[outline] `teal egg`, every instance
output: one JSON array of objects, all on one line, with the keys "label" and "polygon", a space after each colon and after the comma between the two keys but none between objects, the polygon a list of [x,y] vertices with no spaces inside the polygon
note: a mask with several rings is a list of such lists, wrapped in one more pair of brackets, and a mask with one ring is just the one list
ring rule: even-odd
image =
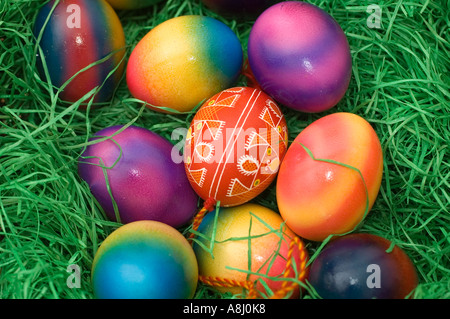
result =
[{"label": "teal egg", "polygon": [[188,299],[193,297],[196,289],[198,277],[198,269],[196,257],[191,246],[185,237],[176,229],[166,224],[155,221],[136,221],[122,226],[110,234],[100,246],[95,256],[92,267],[91,278],[95,297],[99,299]]}]

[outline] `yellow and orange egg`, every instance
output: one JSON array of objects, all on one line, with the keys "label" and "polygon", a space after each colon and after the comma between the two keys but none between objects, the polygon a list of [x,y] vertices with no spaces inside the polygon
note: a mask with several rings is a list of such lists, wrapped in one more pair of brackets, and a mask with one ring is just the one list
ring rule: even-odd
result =
[{"label": "yellow and orange egg", "polygon": [[354,230],[372,208],[380,188],[383,169],[383,155],[380,141],[375,131],[370,124],[360,116],[350,113],[341,112],[325,116],[308,125],[295,139],[289,148],[281,165],[278,176],[276,193],[278,206],[281,214],[287,224],[295,233],[304,238],[315,241],[321,241],[331,235],[342,234]]}]

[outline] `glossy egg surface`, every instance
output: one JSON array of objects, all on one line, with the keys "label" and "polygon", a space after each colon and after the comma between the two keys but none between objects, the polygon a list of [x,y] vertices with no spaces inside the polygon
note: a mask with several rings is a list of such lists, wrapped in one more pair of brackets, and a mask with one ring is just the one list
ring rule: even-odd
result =
[{"label": "glossy egg surface", "polygon": [[91,271],[92,285],[96,298],[101,299],[181,299],[192,298],[195,292],[198,278],[198,269],[196,257],[191,246],[181,233],[166,224],[154,221],[137,221],[123,226],[111,233],[103,242],[96,253]]},{"label": "glossy egg surface", "polygon": [[333,234],[342,234],[353,230],[363,219],[373,206],[381,184],[383,168],[383,157],[381,145],[376,133],[370,124],[360,116],[350,113],[335,113],[323,117],[311,123],[298,135],[290,146],[281,165],[277,181],[277,201],[280,212],[289,227],[301,237],[311,240],[320,241]]},{"label": "glossy egg surface", "polygon": [[129,59],[127,70],[127,81],[129,89],[133,96],[148,103],[148,107],[163,112],[188,112],[213,95],[233,85],[239,75],[243,62],[243,53],[241,45],[235,33],[224,23],[210,17],[194,15],[188,15],[170,19],[155,27],[136,45]]},{"label": "glossy egg surface", "polygon": [[[101,88],[95,95],[94,102],[109,102],[122,76],[124,68],[123,58],[125,53],[125,37],[121,22],[113,8],[104,0],[65,0],[59,2],[54,9],[55,1],[50,1],[42,7],[37,15],[33,31],[42,52],[38,52],[38,68],[42,77],[45,78],[45,69],[47,69],[54,88],[62,90],[59,96],[62,100],[69,102],[75,102],[97,87]],[[71,81],[64,87],[68,80]]]},{"label": "glossy egg surface", "polygon": [[[196,212],[198,198],[191,186],[185,174],[183,163],[178,163],[172,159],[173,146],[169,141],[157,134],[147,129],[135,126],[124,127],[119,125],[106,128],[96,133],[89,141],[101,140],[99,142],[89,145],[84,151],[79,160],[79,173],[82,179],[86,181],[92,193],[99,202],[110,219],[117,221],[119,215],[121,223],[127,223],[139,220],[154,220],[166,223],[174,227],[179,227],[189,222]],[[117,212],[114,207],[114,202],[117,206]]]},{"label": "glossy egg surface", "polygon": [[221,206],[234,206],[242,204],[255,197],[268,187],[275,178],[287,148],[287,125],[283,114],[275,102],[261,90],[247,87],[235,87],[223,91],[215,95],[203,104],[194,117],[187,133],[184,151],[184,161],[187,174],[192,186],[199,196],[205,200],[212,199],[219,201]]},{"label": "glossy egg surface", "polygon": [[349,85],[352,63],[349,45],[345,34],[337,22],[326,12],[315,5],[299,1],[288,1],[276,4],[267,9],[258,17],[251,30],[248,45],[248,57],[251,69],[261,88],[274,98],[279,103],[296,110],[311,113],[321,112],[332,108],[342,99]]},{"label": "glossy egg surface", "polygon": [[[215,211],[210,212],[203,220],[198,230],[203,235],[198,237],[205,246],[212,249],[211,253],[198,245],[193,245],[199,264],[199,274],[207,279],[212,279],[216,278],[225,279],[235,282],[252,281],[258,281],[256,288],[261,292],[266,292],[260,281],[263,280],[270,288],[274,292],[281,288],[284,280],[274,280],[263,277],[283,277],[284,272],[289,271],[287,278],[295,278],[297,274],[302,273],[301,281],[307,276],[306,264],[308,255],[304,247],[293,246],[291,257],[295,261],[288,267],[287,262],[290,245],[295,235],[290,229],[286,227],[278,214],[269,208],[256,204],[247,203],[239,206],[227,208],[221,208],[217,216]],[[236,294],[243,293],[242,287],[219,287],[220,291]],[[293,295],[298,296],[299,290],[297,286]]]},{"label": "glossy egg surface", "polygon": [[418,284],[418,276],[414,265],[409,257],[400,247],[396,246],[390,251],[392,242],[377,235],[357,233],[334,239],[328,243],[311,265],[309,280],[321,297],[328,299],[402,299],[407,297]]}]

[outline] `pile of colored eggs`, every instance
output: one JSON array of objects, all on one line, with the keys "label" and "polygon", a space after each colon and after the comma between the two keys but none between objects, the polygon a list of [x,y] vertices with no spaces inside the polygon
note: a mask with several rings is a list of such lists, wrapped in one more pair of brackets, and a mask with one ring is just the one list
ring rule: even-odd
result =
[{"label": "pile of colored eggs", "polygon": [[[380,188],[383,168],[382,148],[376,132],[366,120],[355,114],[340,112],[323,116],[303,129],[289,147],[287,122],[282,107],[309,113],[317,113],[331,109],[344,97],[350,82],[352,63],[347,38],[338,23],[325,11],[314,5],[299,1],[235,1],[203,0],[204,5],[217,13],[242,18],[257,14],[248,42],[248,79],[255,87],[236,85],[244,68],[244,53],[238,37],[225,23],[207,16],[189,15],[172,18],[154,27],[133,48],[126,65],[126,84],[131,94],[151,110],[164,113],[195,113],[187,131],[182,156],[166,138],[142,127],[115,125],[99,131],[89,140],[79,159],[79,175],[84,180],[108,219],[123,224],[106,238],[97,251],[92,265],[92,285],[96,298],[193,298],[198,280],[219,290],[248,297],[299,297],[303,290],[302,285],[308,280],[322,298],[405,298],[418,284],[417,274],[409,257],[397,246],[388,253],[391,243],[381,237],[365,234],[347,234],[356,230],[373,207]],[[125,70],[125,35],[115,10],[139,9],[157,4],[161,0],[68,0],[57,3],[53,0],[43,6],[36,19],[34,33],[39,46],[38,67],[42,78],[53,86],[61,100],[72,102],[93,98],[93,102],[109,102]],[[260,196],[276,179],[276,211],[248,202]],[[314,242],[330,240],[308,268],[308,255],[303,240]],[[180,230],[190,230],[189,242]],[[185,159],[181,164],[174,157]]]}]

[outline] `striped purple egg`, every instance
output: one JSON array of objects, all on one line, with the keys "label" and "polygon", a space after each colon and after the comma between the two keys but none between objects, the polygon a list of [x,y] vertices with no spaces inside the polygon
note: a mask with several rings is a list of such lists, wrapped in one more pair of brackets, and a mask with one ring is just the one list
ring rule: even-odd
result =
[{"label": "striped purple egg", "polygon": [[142,220],[152,220],[162,222],[174,227],[179,227],[189,222],[196,212],[198,199],[187,178],[182,161],[178,162],[176,157],[172,158],[173,145],[169,141],[157,134],[147,129],[135,126],[130,126],[126,128],[122,126],[111,126],[100,131],[89,141],[94,142],[88,146],[82,154],[79,160],[79,173],[82,179],[86,181],[92,193],[105,211],[109,219],[126,223]]},{"label": "striped purple egg", "polygon": [[[122,25],[114,9],[104,0],[64,0],[57,3],[53,0],[43,6],[36,17],[33,32],[42,51],[39,55],[38,68],[43,79],[45,79],[45,69],[47,69],[53,86],[62,90],[59,96],[63,101],[75,102],[97,87],[102,87],[95,95],[94,102],[107,102],[111,97],[121,78],[125,66],[121,62],[125,52],[125,38]],[[64,86],[70,79],[70,83]]]},{"label": "striped purple egg", "polygon": [[299,111],[313,113],[325,111],[335,106],[343,97],[348,87],[351,75],[351,56],[348,42],[344,32],[339,25],[328,13],[316,6],[308,3],[297,1],[286,1],[272,6],[263,12],[256,21],[250,33],[248,48],[248,56],[250,67],[260,87],[281,104]]}]

